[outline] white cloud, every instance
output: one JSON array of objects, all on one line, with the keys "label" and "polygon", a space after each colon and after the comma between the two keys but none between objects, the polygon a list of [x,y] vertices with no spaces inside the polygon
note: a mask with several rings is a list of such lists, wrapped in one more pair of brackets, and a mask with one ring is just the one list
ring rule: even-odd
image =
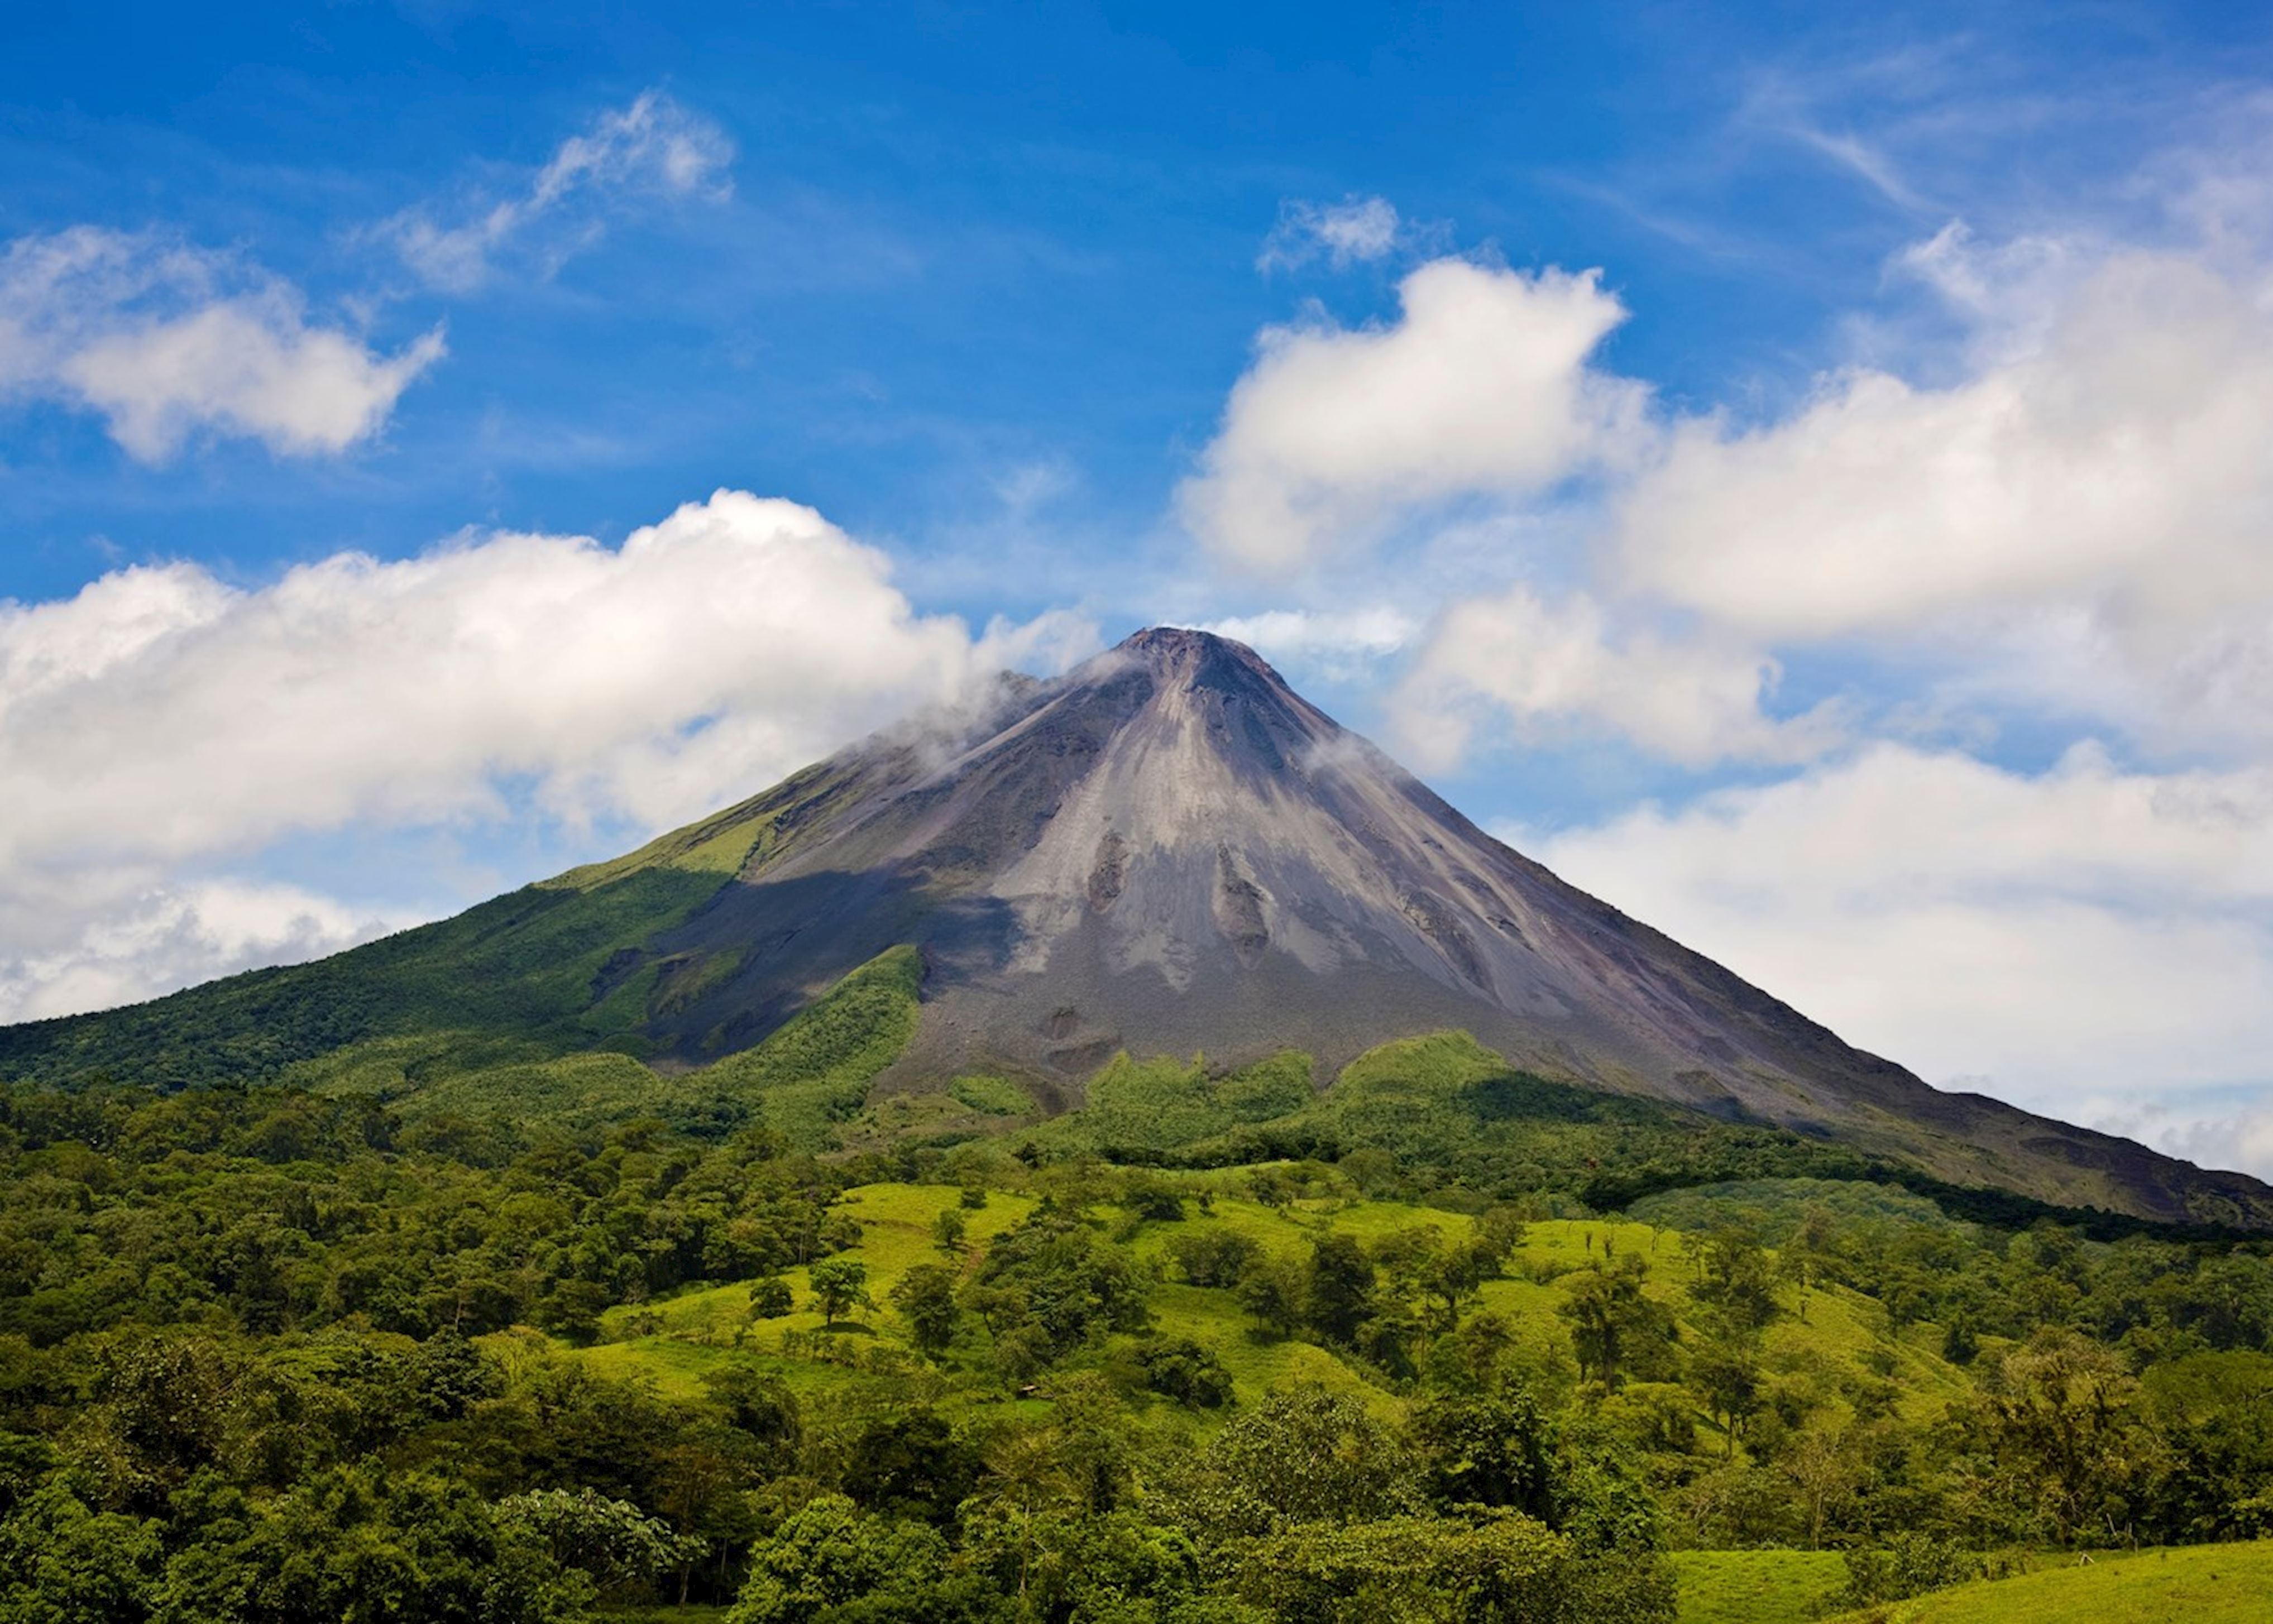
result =
[{"label": "white cloud", "polygon": [[1387,258],[1401,242],[1401,224],[1398,212],[1384,198],[1351,196],[1339,204],[1326,205],[1298,200],[1282,204],[1279,218],[1256,264],[1259,271],[1297,268],[1324,253],[1338,270],[1355,262],[1370,262]]},{"label": "white cloud", "polygon": [[493,808],[499,776],[534,779],[540,801],[561,815],[623,814],[651,824],[705,809],[733,790],[754,788],[910,705],[950,697],[990,659],[957,620],[918,616],[889,580],[886,558],[797,505],[724,490],[608,548],[584,537],[499,533],[394,563],[348,553],[294,569],[269,587],[238,592],[187,563],[108,575],[68,601],[0,610],[0,775],[16,790],[0,807],[0,866],[79,851],[176,858],[364,818],[445,819]]},{"label": "white cloud", "polygon": [[[2094,712],[2176,737],[2273,739],[2262,697],[2273,663],[2273,460],[2264,451],[2273,417],[2273,310],[2260,289],[2172,253],[2114,253],[2077,276],[2049,252],[1973,256],[1947,234],[1911,258],[1984,320],[1978,367],[1947,387],[1919,387],[1886,371],[1862,370],[1826,379],[1812,401],[1789,419],[1746,431],[1708,418],[1680,423],[1659,460],[1621,500],[1615,541],[1618,584],[1684,609],[1733,634],[1786,646],[1858,638],[1925,651],[2041,705],[2086,703]],[[2014,288],[2073,282],[2057,299],[2014,297]]]},{"label": "white cloud", "polygon": [[427,825],[498,817],[524,794],[550,816],[662,827],[726,804],[916,706],[953,700],[1013,661],[1066,659],[1096,646],[1093,628],[1061,615],[973,635],[957,619],[919,615],[892,582],[887,559],[798,505],[724,490],[608,548],[585,537],[514,534],[476,536],[395,563],[349,553],[294,569],[270,587],[241,591],[190,563],[121,570],[64,601],[0,610],[0,918],[54,916],[39,954],[17,933],[16,995],[54,1007],[74,989],[163,982],[171,970],[121,965],[191,963],[184,939],[216,941],[212,964],[278,939],[337,940],[354,921],[314,909],[315,935],[224,922],[212,891],[161,905],[149,896],[183,893],[177,873],[248,858],[278,838],[306,831]]},{"label": "white cloud", "polygon": [[1220,430],[1177,496],[1190,531],[1221,557],[1260,571],[1296,567],[1377,538],[1405,510],[1472,494],[1511,498],[1543,491],[1602,459],[1624,453],[1643,420],[1642,386],[1591,369],[1587,359],[1625,313],[1595,273],[1521,273],[1444,258],[1417,268],[1401,283],[1402,318],[1392,326],[1349,330],[1325,322],[1264,331],[1255,363],[1233,390]]},{"label": "white cloud", "polygon": [[349,947],[411,921],[348,906],[296,887],[221,879],[175,883],[115,874],[72,876],[71,895],[29,899],[19,894],[0,895],[0,921],[5,921],[9,954],[0,957],[0,1020],[32,1019],[139,1001],[192,984],[265,965],[299,962]]},{"label": "white cloud", "polygon": [[141,460],[161,462],[198,431],[257,438],[281,454],[339,453],[379,430],[405,388],[445,353],[440,332],[431,332],[392,355],[380,355],[349,329],[311,324],[298,290],[233,258],[139,236],[85,227],[13,240],[0,258],[0,394],[58,400],[102,415],[118,444]]},{"label": "white cloud", "polygon": [[[2201,251],[2128,249],[2083,229],[1984,242],[1954,224],[1892,257],[1897,279],[1929,292],[1963,336],[1931,355],[1898,327],[1873,340],[1914,364],[1857,365],[1823,377],[1800,408],[1762,423],[1653,413],[1645,387],[1602,369],[1595,351],[1625,312],[1593,274],[1522,274],[1442,258],[1411,273],[1398,322],[1350,332],[1324,322],[1268,330],[1178,503],[1186,527],[1218,556],[1259,571],[1346,570],[1370,543],[1499,517],[1507,555],[1452,587],[1406,692],[1407,737],[1442,762],[1507,719],[1516,737],[1594,727],[1681,764],[1806,759],[1837,730],[1776,722],[1759,705],[1787,657],[1822,647],[1906,669],[1932,684],[1934,709],[2085,718],[2165,751],[2272,746],[2273,460],[2273,276],[2226,231]],[[1536,552],[1533,538],[1576,525],[1583,535],[1576,564]],[[1558,582],[1551,609],[1512,580]]]},{"label": "white cloud", "polygon": [[423,206],[398,214],[382,228],[409,266],[432,287],[453,292],[469,292],[489,278],[498,254],[541,233],[544,252],[556,261],[599,229],[594,211],[614,200],[638,195],[723,198],[730,194],[733,143],[718,125],[651,89],[626,107],[601,114],[587,132],[565,140],[550,161],[512,196],[481,207],[457,224],[441,224]]},{"label": "white cloud", "polygon": [[[2199,1134],[2219,1112],[2198,1103],[2204,1089],[2244,1096],[2265,1081],[2263,1057],[2273,1049],[2273,774],[2265,769],[2148,775],[2119,770],[2099,749],[2082,745],[2044,775],[2016,775],[1963,756],[1883,745],[1775,785],[1715,792],[1675,812],[1644,807],[1596,827],[1521,843],[1557,872],[1733,969],[1866,1049],[1890,1056],[1941,1085],[1982,1089],[2052,1114],[2141,1133],[2183,1154],[2273,1174],[2273,1143],[2212,1150]],[[2269,1119],[2226,1107],[2265,1141]]]},{"label": "white cloud", "polygon": [[1535,744],[1573,730],[1609,730],[1663,758],[1694,766],[1727,759],[1783,762],[1808,760],[1838,743],[1842,723],[1835,708],[1827,706],[1788,721],[1770,718],[1760,707],[1780,676],[1774,661],[1738,646],[1662,636],[1644,627],[1617,634],[1602,606],[1582,593],[1550,602],[1526,585],[1497,597],[1465,599],[1448,607],[1392,698],[1392,722],[1401,745],[1426,767],[1450,767],[1466,753],[1477,728],[1497,716],[1511,723],[1519,740]]},{"label": "white cloud", "polygon": [[1272,660],[1324,663],[1339,670],[1398,653],[1421,629],[1413,618],[1392,606],[1347,610],[1275,610],[1202,623],[1197,628],[1246,644]]}]

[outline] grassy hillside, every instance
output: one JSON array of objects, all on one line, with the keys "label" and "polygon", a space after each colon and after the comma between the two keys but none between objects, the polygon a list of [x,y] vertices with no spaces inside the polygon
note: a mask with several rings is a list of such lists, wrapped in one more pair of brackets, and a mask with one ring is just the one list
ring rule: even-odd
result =
[{"label": "grassy hillside", "polygon": [[2260,1624],[2273,1614],[2273,1540],[2254,1543],[2177,1548],[2077,1560],[2016,1577],[1969,1585],[1838,1616],[1835,1624]]},{"label": "grassy hillside", "polygon": [[1677,1551],[1669,1558],[1677,1576],[1678,1605],[1677,1624],[1812,1624],[1834,1608],[1846,1582],[1846,1565],[1836,1552],[1773,1550]]},{"label": "grassy hillside", "polygon": [[[826,1331],[812,1294],[809,1265],[782,1270],[797,1307],[782,1318],[752,1320],[747,1286],[731,1283],[607,1311],[596,1346],[555,1349],[614,1375],[645,1375],[668,1392],[697,1393],[702,1374],[747,1361],[806,1391],[919,1379],[941,1400],[965,1387],[993,1395],[979,1327],[965,1326],[966,1341],[937,1362],[921,1356],[889,1301],[910,1269],[948,1260],[966,1269],[989,1243],[1033,1211],[1037,1197],[1019,1191],[991,1194],[985,1207],[964,1212],[956,1186],[887,1183],[848,1189],[836,1209],[859,1222],[859,1239],[839,1255],[863,1263],[877,1307]],[[1076,1367],[1108,1368],[1144,1336],[1188,1336],[1221,1360],[1235,1384],[1232,1406],[1194,1416],[1161,1410],[1204,1430],[1294,1381],[1311,1381],[1359,1396],[1387,1414],[1402,1415],[1410,1385],[1363,1359],[1261,1329],[1231,1287],[1189,1284],[1179,1252],[1221,1234],[1242,1236],[1267,1258],[1299,1261],[1324,1235],[1346,1235],[1377,1251],[1424,1231],[1447,1246],[1474,1238],[1480,1220],[1471,1215],[1359,1197],[1345,1186],[1267,1204],[1254,1198],[1247,1175],[1185,1172],[1146,1176],[1183,1204],[1180,1219],[1148,1219],[1128,1203],[1102,1200],[1091,1213],[1157,1279],[1148,1330],[1104,1338]],[[1669,1307],[1678,1336],[1694,1341],[1707,1315],[1694,1291],[1703,1243],[1693,1236],[1647,1224],[1594,1219],[1536,1221],[1527,1225],[1500,1277],[1480,1283],[1468,1308],[1503,1325],[1534,1380],[1550,1390],[1572,1390],[1578,1382],[1558,1308],[1587,1270],[1608,1256],[1633,1260],[1647,1294]],[[1966,1375],[1938,1357],[1939,1328],[1921,1323],[1895,1334],[1868,1297],[1835,1286],[1797,1292],[1793,1310],[1764,1333],[1763,1364],[1827,1425],[1851,1419],[1860,1403],[1927,1421],[1972,1389]],[[934,1237],[941,1213],[961,1212],[967,1226],[961,1252],[943,1254]],[[1654,1391],[1636,1391],[1624,1403],[1655,1403]],[[1716,1422],[1700,1411],[1694,1419],[1711,1436]]]},{"label": "grassy hillside", "polygon": [[778,1129],[799,1149],[824,1151],[836,1144],[837,1126],[852,1119],[865,1103],[869,1082],[900,1054],[915,1033],[921,971],[913,949],[894,948],[851,973],[760,1044],[696,1070],[660,1074],[626,1053],[597,1051],[484,1064],[485,1051],[436,1037],[374,1040],[290,1068],[284,1081],[332,1096],[374,1094],[414,1124],[447,1116],[476,1119],[500,1116],[544,1121],[567,1131],[595,1129],[640,1117],[655,1117],[690,1132],[717,1137],[754,1122]]},{"label": "grassy hillside", "polygon": [[722,883],[717,873],[665,867],[638,871],[587,889],[559,885],[527,887],[448,919],[308,964],[252,971],[124,1009],[0,1028],[0,1075],[63,1085],[109,1081],[158,1088],[277,1081],[293,1066],[380,1039],[404,1039],[416,1058],[461,1063],[544,1058],[584,1049],[644,1050],[641,1006],[600,996],[603,969],[684,917]]}]

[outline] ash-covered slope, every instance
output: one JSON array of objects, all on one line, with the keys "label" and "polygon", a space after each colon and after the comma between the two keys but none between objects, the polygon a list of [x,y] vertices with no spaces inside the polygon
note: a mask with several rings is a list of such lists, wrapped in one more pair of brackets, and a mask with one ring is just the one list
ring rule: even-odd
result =
[{"label": "ash-covered slope", "polygon": [[1239,1062],[1282,1048],[1307,1049],[1332,1068],[1384,1039],[1449,1026],[1465,1028],[1519,1064],[1557,1077],[1783,1124],[1920,1163],[1942,1177],[2165,1216],[2225,1215],[2224,1193],[2273,1215],[2273,1191],[1975,1096],[1939,1093],[1898,1066],[1862,1052],[1724,969],[1572,887],[1485,834],[1380,752],[1301,699],[1251,649],[1207,633],[1156,628],[1055,682],[1023,689],[957,737],[870,740],[738,811],[767,825],[739,878],[652,951],[701,970],[652,1030],[687,1062],[754,1041],[836,977],[896,942],[917,943],[928,965],[921,1032],[896,1077],[1004,1068],[1055,1085],[1069,1104],[1082,1078],[1119,1048]]}]

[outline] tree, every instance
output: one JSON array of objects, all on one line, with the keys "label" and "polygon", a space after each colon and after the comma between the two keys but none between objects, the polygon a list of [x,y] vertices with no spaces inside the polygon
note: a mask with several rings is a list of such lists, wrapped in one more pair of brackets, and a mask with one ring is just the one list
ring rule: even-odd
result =
[{"label": "tree", "polygon": [[848,1497],[825,1493],[808,1502],[752,1549],[750,1575],[728,1618],[728,1624],[806,1624],[845,1604],[906,1599],[945,1568],[949,1550],[941,1534],[922,1523],[866,1515]]},{"label": "tree", "polygon": [[2039,1519],[2056,1543],[2069,1545],[2084,1528],[2119,1531],[2138,1480],[2153,1471],[2155,1444],[2134,1412],[2137,1387],[2115,1354],[2065,1328],[2045,1328],[2022,1347],[2007,1353],[1988,1373],[1982,1419],[2008,1491],[2018,1508]]},{"label": "tree", "polygon": [[1229,1403],[1233,1394],[1233,1378],[1214,1352],[1188,1337],[1152,1337],[1136,1344],[1130,1356],[1148,1389],[1197,1407],[1213,1409]]},{"label": "tree", "polygon": [[1261,1249],[1254,1239],[1229,1227],[1212,1226],[1179,1236],[1171,1243],[1170,1251],[1188,1283],[1204,1287],[1227,1287],[1235,1284],[1244,1269]]},{"label": "tree", "polygon": [[1797,1493],[1806,1523],[1810,1549],[1819,1549],[1827,1523],[1834,1511],[1851,1499],[1864,1474],[1864,1464],[1849,1435],[1816,1432],[1808,1433],[1781,1456],[1777,1463]]},{"label": "tree", "polygon": [[1643,1262],[1631,1255],[1617,1262],[1581,1271],[1557,1312],[1571,1323],[1574,1351],[1583,1375],[1591,1374],[1607,1388],[1615,1390],[1632,1358],[1642,1350],[1669,1340],[1672,1322],[1669,1312],[1647,1297],[1642,1289]]},{"label": "tree", "polygon": [[1266,1335],[1279,1337],[1289,1336],[1303,1321],[1306,1279],[1301,1266],[1290,1259],[1265,1255],[1253,1256],[1241,1271],[1236,1290],[1242,1307],[1257,1321],[1258,1328]]},{"label": "tree", "polygon": [[1429,1493],[1444,1506],[1480,1505],[1517,1510],[1547,1522],[1555,1517],[1555,1431],[1527,1388],[1510,1383],[1484,1395],[1466,1398],[1436,1398],[1414,1411],[1414,1430],[1427,1456]]},{"label": "tree", "polygon": [[957,1276],[955,1270],[937,1264],[922,1264],[911,1268],[889,1294],[893,1306],[908,1322],[911,1340],[920,1351],[934,1358],[945,1352],[953,1343],[961,1313],[956,1298]]},{"label": "tree", "polygon": [[1580,1563],[1567,1541],[1529,1518],[1504,1513],[1474,1523],[1403,1515],[1355,1525],[1301,1524],[1242,1544],[1234,1570],[1236,1593],[1274,1616],[1330,1624],[1551,1624],[1579,1617],[1643,1622],[1673,1618],[1673,1589],[1661,1564],[1650,1560]]},{"label": "tree", "polygon": [[974,1490],[982,1465],[978,1448],[929,1409],[918,1409],[870,1424],[851,1447],[844,1478],[844,1491],[870,1511],[916,1518],[943,1526],[954,1522],[958,1506]]},{"label": "tree", "polygon": [[809,1272],[809,1282],[827,1326],[858,1308],[875,1306],[866,1290],[867,1265],[858,1260],[838,1256],[829,1258],[813,1265]]},{"label": "tree", "polygon": [[1492,1277],[1504,1254],[1485,1241],[1470,1241],[1450,1247],[1432,1260],[1424,1277],[1427,1288],[1440,1307],[1439,1328],[1448,1329],[1458,1323],[1461,1305],[1478,1295],[1484,1281]]},{"label": "tree", "polygon": [[1755,1329],[1767,1326],[1781,1310],[1774,1296],[1775,1269],[1753,1230],[1745,1224],[1719,1224],[1708,1232],[1701,1258],[1705,1276],[1693,1291],[1698,1299],[1714,1304],[1737,1324]]},{"label": "tree", "polygon": [[1072,1486],[1058,1462],[1051,1437],[1037,1431],[1010,1433],[990,1452],[975,1498],[1009,1534],[1016,1557],[1016,1593],[1024,1599],[1031,1580],[1036,1520],[1052,1508],[1063,1506],[1072,1496]]},{"label": "tree", "polygon": [[1392,1515],[1414,1503],[1413,1463],[1395,1438],[1358,1400],[1317,1387],[1303,1387],[1271,1395],[1255,1411],[1227,1424],[1208,1449],[1206,1463],[1242,1496],[1274,1516],[1292,1521],[1360,1521]]},{"label": "tree", "polygon": [[1739,1328],[1729,1328],[1707,1340],[1696,1354],[1691,1366],[1691,1382],[1704,1399],[1709,1411],[1724,1430],[1727,1455],[1733,1457],[1737,1437],[1744,1423],[1762,1407],[1761,1371],[1757,1346]]},{"label": "tree", "polygon": [[1314,1241],[1304,1298],[1304,1316],[1309,1323],[1329,1339],[1348,1343],[1374,1310],[1376,1266],[1354,1237],[1332,1231]]}]

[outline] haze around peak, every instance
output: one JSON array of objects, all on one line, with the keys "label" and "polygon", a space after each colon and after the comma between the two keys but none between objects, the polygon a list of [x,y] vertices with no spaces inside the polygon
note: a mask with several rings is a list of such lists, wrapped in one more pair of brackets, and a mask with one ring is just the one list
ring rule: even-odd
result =
[{"label": "haze around peak", "polygon": [[[344,944],[612,852],[743,796],[900,716],[983,707],[1003,668],[1054,676],[1151,625],[1221,632],[1531,856],[1936,1083],[1969,1086],[2205,1159],[2273,1171],[2273,571],[2263,430],[2273,411],[2273,67],[2264,41],[2200,7],[2060,17],[1933,7],[1792,31],[1731,14],[1461,18],[1390,41],[1377,19],[916,19],[848,50],[818,16],[703,20],[700,61],[656,32],[594,40],[546,19],[509,52],[469,14],[151,19],[115,40],[58,13],[51,45],[0,65],[11,123],[0,327],[0,1019],[91,1008]],[[212,94],[239,71],[296,92]],[[1069,86],[1049,121],[1024,90]]]}]

